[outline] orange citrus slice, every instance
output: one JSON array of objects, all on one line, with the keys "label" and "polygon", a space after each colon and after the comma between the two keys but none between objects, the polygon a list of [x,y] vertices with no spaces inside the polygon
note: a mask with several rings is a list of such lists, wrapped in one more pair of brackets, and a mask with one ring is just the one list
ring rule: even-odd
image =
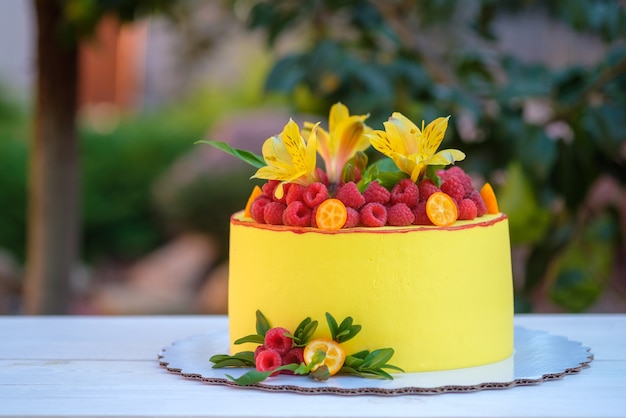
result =
[{"label": "orange citrus slice", "polygon": [[329,230],[336,230],[340,229],[344,226],[347,219],[347,210],[344,204],[339,199],[330,198],[321,203],[318,208],[315,216],[315,220],[318,228]]},{"label": "orange citrus slice", "polygon": [[458,214],[458,209],[454,200],[448,195],[442,192],[434,192],[428,199],[426,203],[426,213],[431,222],[435,225],[440,226],[448,226],[452,224],[457,220]]},{"label": "orange citrus slice", "polygon": [[244,217],[251,218],[252,218],[252,216],[250,212],[250,208],[253,202],[258,196],[262,194],[262,189],[257,185],[255,185],[249,197],[246,205],[244,211]]},{"label": "orange citrus slice", "polygon": [[335,341],[323,339],[316,339],[310,341],[306,346],[303,353],[303,356],[305,364],[309,365],[313,359],[314,355],[319,351],[326,353],[323,362],[313,367],[312,370],[313,371],[322,365],[326,365],[331,376],[336,374],[340,370],[344,363],[346,357],[344,349]]},{"label": "orange citrus slice", "polygon": [[480,194],[485,204],[487,209],[487,213],[491,214],[495,214],[499,213],[498,203],[494,192],[492,187],[489,183],[485,183],[480,190]]}]

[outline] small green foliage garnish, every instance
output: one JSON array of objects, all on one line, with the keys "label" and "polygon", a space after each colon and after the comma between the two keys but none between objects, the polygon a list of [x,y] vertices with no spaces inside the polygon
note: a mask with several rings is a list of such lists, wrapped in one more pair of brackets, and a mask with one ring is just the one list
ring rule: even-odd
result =
[{"label": "small green foliage garnish", "polygon": [[326,315],[327,322],[331,333],[331,337],[335,342],[341,343],[349,340],[358,334],[361,329],[361,325],[353,325],[353,320],[350,316],[345,318],[340,325],[337,325],[337,322],[331,314],[327,312]]},{"label": "small green foliage garnish", "polygon": [[[350,375],[368,378],[394,379],[385,369],[403,372],[400,368],[387,363],[394,354],[394,350],[390,348],[384,348],[370,352],[366,350],[351,355],[347,355],[339,374]],[[282,365],[271,370],[261,371],[257,369],[249,371],[238,378],[226,374],[227,378],[239,385],[246,386],[261,382],[277,372],[289,370],[296,375],[307,375],[311,378],[318,381],[325,381],[329,379],[331,374],[327,365],[323,364],[327,354],[321,350],[317,350],[308,364],[302,362]],[[255,353],[251,351],[244,351],[231,355],[219,354],[211,357],[210,361],[214,363],[213,368],[256,368],[255,359]],[[336,343],[340,344],[351,339],[359,333],[361,326],[353,324],[353,317],[347,317],[339,324],[328,311],[325,315],[332,338]],[[307,317],[296,328],[293,334],[285,334],[293,340],[293,347],[305,348],[312,339],[319,322]],[[256,333],[237,339],[234,344],[251,343],[263,345],[265,336],[271,328],[270,323],[260,310],[256,310]]]},{"label": "small green foliage garnish", "polygon": [[295,347],[304,347],[309,342],[316,330],[318,325],[318,321],[312,321],[310,317],[308,317],[300,323],[297,327],[293,335],[289,335],[293,338]]},{"label": "small green foliage garnish", "polygon": [[259,309],[256,312],[256,328],[257,334],[264,337],[268,330],[272,328],[269,322]]},{"label": "small green foliage garnish", "polygon": [[257,334],[251,334],[247,336],[237,339],[233,344],[240,344],[249,343],[264,344],[264,338],[267,332],[271,327],[269,322],[259,309],[256,312],[256,328]]},{"label": "small green foliage garnish", "polygon": [[361,377],[376,377],[393,380],[393,377],[383,369],[388,369],[403,372],[401,368],[387,363],[394,354],[393,348],[384,348],[370,352],[366,350],[347,356],[340,373],[345,374],[353,375]]},{"label": "small green foliage garnish", "polygon": [[254,353],[250,351],[245,351],[234,354],[233,356],[221,354],[215,355],[210,358],[210,361],[214,363],[213,368],[236,367],[255,367]]}]

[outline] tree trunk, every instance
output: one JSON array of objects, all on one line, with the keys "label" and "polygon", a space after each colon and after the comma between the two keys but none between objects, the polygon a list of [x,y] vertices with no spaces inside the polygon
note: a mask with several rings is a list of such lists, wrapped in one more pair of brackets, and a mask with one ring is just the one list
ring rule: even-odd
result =
[{"label": "tree trunk", "polygon": [[79,229],[79,209],[78,149],[76,126],[77,101],[78,51],[76,40],[65,37],[61,31],[62,15],[62,2],[55,0],[34,0],[37,22],[37,74],[36,105],[29,165],[29,179],[28,236],[24,302],[24,312],[30,314],[58,314],[69,313],[71,297],[70,290],[70,277],[77,258]]}]

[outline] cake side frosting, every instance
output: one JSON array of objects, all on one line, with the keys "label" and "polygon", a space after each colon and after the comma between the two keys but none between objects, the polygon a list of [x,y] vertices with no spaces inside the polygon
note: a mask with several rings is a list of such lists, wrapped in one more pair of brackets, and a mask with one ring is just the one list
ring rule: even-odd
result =
[{"label": "cake side frosting", "polygon": [[[506,214],[487,215],[472,221],[459,221],[450,227],[395,227],[350,229],[332,233],[311,228],[273,227],[243,220],[240,213],[231,219],[229,289],[229,321],[231,341],[255,331],[255,311],[260,310],[275,324],[292,330],[304,317],[323,318],[325,311],[342,318],[348,316],[365,325],[359,335],[344,344],[349,353],[386,346],[395,349],[393,363],[408,372],[443,370],[480,365],[505,359],[513,353],[513,299],[508,222]],[[254,346],[231,345],[231,351],[254,350]],[[322,329],[317,336],[327,337]]]}]

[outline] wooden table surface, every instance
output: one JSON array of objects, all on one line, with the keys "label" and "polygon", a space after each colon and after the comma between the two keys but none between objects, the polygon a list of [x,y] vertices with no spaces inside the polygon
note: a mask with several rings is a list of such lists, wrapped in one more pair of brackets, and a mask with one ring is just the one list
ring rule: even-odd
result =
[{"label": "wooden table surface", "polygon": [[0,416],[25,417],[85,417],[96,416],[119,417],[391,417],[429,416],[448,417],[626,417],[626,314],[595,315],[517,315],[516,325],[564,336],[590,347],[595,358],[589,367],[576,374],[537,385],[466,393],[450,393],[437,395],[379,396],[348,396],[277,393],[210,385],[171,373],[159,365],[158,353],[173,342],[212,330],[227,330],[227,318],[223,316],[129,316],[124,317],[46,316],[0,316]]}]

